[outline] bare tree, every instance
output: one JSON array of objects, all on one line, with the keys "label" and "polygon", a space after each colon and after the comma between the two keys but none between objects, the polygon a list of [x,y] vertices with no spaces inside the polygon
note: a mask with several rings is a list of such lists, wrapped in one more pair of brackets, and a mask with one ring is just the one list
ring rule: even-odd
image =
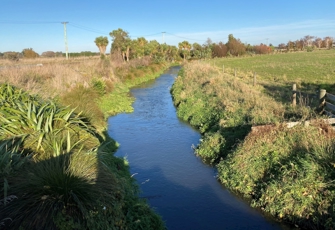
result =
[{"label": "bare tree", "polygon": [[314,36],[307,35],[303,38],[304,44],[304,45],[308,47],[312,46],[313,41],[314,37]]},{"label": "bare tree", "polygon": [[334,40],[332,37],[327,36],[327,37],[324,38],[323,43],[323,47],[327,48],[328,49],[332,47],[332,44]]},{"label": "bare tree", "polygon": [[322,45],[322,41],[323,43],[322,39],[317,37],[316,39],[315,37],[314,45],[315,43],[316,47],[320,49]]}]

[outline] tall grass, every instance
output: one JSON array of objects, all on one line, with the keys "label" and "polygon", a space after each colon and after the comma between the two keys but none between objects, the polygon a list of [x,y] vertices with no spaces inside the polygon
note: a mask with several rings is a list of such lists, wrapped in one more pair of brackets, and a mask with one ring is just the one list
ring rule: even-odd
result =
[{"label": "tall grass", "polygon": [[[81,69],[73,63],[62,66],[79,74],[83,78],[72,78],[74,84],[68,85],[72,81],[67,78],[66,71],[61,72],[65,75],[53,75],[51,70],[45,74],[52,75],[49,79],[38,69],[24,69],[19,67],[17,74],[14,70],[10,76],[1,80],[17,86],[6,84],[0,85],[0,170],[1,180],[5,182],[1,187],[0,204],[0,227],[20,229],[164,229],[164,225],[161,219],[146,203],[138,197],[139,191],[134,179],[130,176],[126,162],[112,155],[118,145],[104,132],[96,130],[95,126],[105,127],[102,123],[107,115],[100,107],[98,102],[104,97],[113,93],[117,85],[125,90],[118,100],[126,100],[129,83],[115,76],[108,62],[96,62],[90,67],[87,62]],[[33,96],[18,87],[28,90],[31,93],[38,93],[42,96]],[[0,74],[8,75],[7,69],[1,69]],[[56,102],[50,99],[55,96]],[[68,105],[67,108],[58,104]],[[95,70],[90,69],[95,66]]]},{"label": "tall grass", "polygon": [[[262,86],[255,86],[228,74],[224,74],[208,64],[200,63],[192,63],[185,66],[183,71],[173,85],[172,92],[175,104],[178,108],[177,112],[180,117],[199,129],[202,133],[206,133],[197,152],[201,156],[207,161],[214,163],[226,155],[228,151],[234,147],[239,140],[243,140],[244,136],[248,133],[252,125],[258,125],[284,122],[289,116],[292,120],[308,116],[308,111],[302,108],[291,109],[287,113],[285,106],[263,93],[264,89]],[[215,146],[216,150],[209,146]]]},{"label": "tall grass", "polygon": [[[284,103],[267,90],[271,89],[265,84],[253,85],[252,78],[238,76],[225,72],[210,64],[196,62],[185,65],[171,89],[178,116],[187,121],[201,131],[203,136],[195,151],[207,163],[215,164],[218,168],[218,179],[226,186],[232,190],[248,198],[252,205],[272,215],[282,221],[286,221],[297,225],[302,228],[323,229],[333,229],[335,221],[334,204],[335,193],[334,149],[334,132],[332,128],[321,121],[313,123],[311,127],[297,126],[292,129],[285,128],[282,123],[289,121],[300,121],[317,117],[313,110],[306,108],[304,102],[293,108],[289,103]],[[251,126],[264,125],[259,131],[251,131]]]},{"label": "tall grass", "polygon": [[249,134],[245,141],[241,143],[235,152],[219,163],[218,167],[219,171],[219,178],[222,183],[228,187],[251,199],[252,205],[265,211],[282,220],[291,222],[304,228],[331,229],[335,227],[335,215],[334,211],[335,193],[335,189],[334,148],[335,144],[334,139],[335,134],[333,130],[321,123],[315,127],[305,127],[299,126],[291,129],[283,128],[278,126],[269,130]]},{"label": "tall grass", "polygon": [[[112,61],[108,58],[103,60],[93,58],[87,59],[75,59],[67,61],[60,59],[52,59],[44,58],[33,60],[21,60],[15,63],[4,63],[5,68],[0,68],[0,83],[7,83],[30,92],[32,94],[37,94],[45,99],[52,99],[65,106],[70,106],[78,113],[82,112],[84,116],[88,118],[91,123],[100,130],[104,129],[105,118],[110,115],[120,112],[130,112],[133,99],[128,95],[129,88],[148,80],[157,77],[162,70],[167,67],[163,64],[152,64],[150,58],[146,57],[138,60],[133,60],[128,63]],[[43,63],[43,66],[36,66],[35,63]]]}]

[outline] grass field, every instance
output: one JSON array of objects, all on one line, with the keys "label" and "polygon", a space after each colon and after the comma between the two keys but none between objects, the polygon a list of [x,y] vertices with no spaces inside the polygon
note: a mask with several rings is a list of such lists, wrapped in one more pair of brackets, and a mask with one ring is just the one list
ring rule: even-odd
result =
[{"label": "grass field", "polygon": [[331,89],[335,82],[335,49],[331,50],[316,50],[312,52],[299,52],[270,55],[264,55],[234,58],[227,58],[210,60],[209,62],[215,65],[222,70],[224,65],[225,72],[233,74],[236,67],[237,76],[251,80],[253,77],[254,72],[256,72],[257,80],[260,83],[273,84],[285,86],[290,86],[295,82],[302,89],[312,90],[319,87],[322,87],[335,92],[335,88]]},{"label": "grass field", "polygon": [[[335,50],[317,51],[309,53],[292,53],[249,57],[216,59],[203,62],[195,62],[186,64],[172,87],[172,92],[178,115],[182,119],[187,121],[204,135],[195,151],[204,161],[216,165],[218,169],[218,179],[228,188],[247,198],[251,205],[260,209],[275,217],[280,221],[288,222],[304,229],[335,229],[335,177],[334,158],[335,134],[331,126],[323,123],[319,114],[311,107],[307,107],[304,101],[298,101],[297,106],[291,106],[291,95],[292,83],[297,83],[298,89],[313,91],[320,88],[334,91],[335,73],[334,65],[335,57]],[[289,121],[303,121],[314,119],[314,123],[310,126],[298,125],[290,129],[282,124]],[[253,85],[253,71],[257,73],[257,84]],[[234,77],[234,67],[238,70]],[[221,70],[224,64],[226,73]],[[251,126],[261,126],[255,129]]]}]

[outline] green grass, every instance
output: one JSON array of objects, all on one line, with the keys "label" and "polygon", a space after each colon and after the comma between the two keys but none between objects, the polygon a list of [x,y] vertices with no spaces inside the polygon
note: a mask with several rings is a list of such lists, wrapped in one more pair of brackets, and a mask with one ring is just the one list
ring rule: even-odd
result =
[{"label": "green grass", "polygon": [[211,65],[215,65],[221,72],[224,65],[225,72],[234,76],[234,71],[236,68],[237,76],[250,84],[253,84],[253,76],[256,71],[256,77],[258,84],[265,86],[265,91],[277,100],[287,103],[290,100],[292,87],[293,82],[297,84],[297,89],[304,92],[315,93],[321,88],[326,90],[331,93],[335,94],[335,83],[334,79],[335,73],[335,64],[333,60],[335,59],[335,49],[330,50],[316,50],[312,52],[298,52],[278,54],[268,55],[262,55],[234,58],[226,58],[210,60]]},{"label": "green grass", "polygon": [[125,160],[112,156],[118,145],[105,134],[98,134],[96,129],[85,118],[75,113],[73,109],[56,105],[53,101],[45,100],[8,85],[0,85],[0,178],[4,185],[0,187],[0,226],[7,228],[20,229],[128,229],[164,229],[164,224],[159,216],[151,210],[147,203],[139,198],[139,190],[134,179],[130,176],[127,164]]},{"label": "green grass", "polygon": [[335,64],[333,60],[335,59],[335,49],[331,50],[327,50],[308,52],[299,52],[269,55],[262,55],[250,57],[232,58],[227,58],[211,60],[210,62],[214,62],[216,66],[220,67],[222,70],[222,64],[229,73],[233,73],[234,68],[236,68],[238,72],[252,74],[256,72],[258,77],[263,80],[284,82],[293,82],[298,79],[302,82],[307,83],[320,84],[329,83],[334,84],[332,77],[335,75]]},{"label": "green grass", "polygon": [[[251,133],[244,142],[240,144],[237,150],[218,164],[219,175],[219,179],[224,185],[250,199],[253,206],[261,209],[282,220],[288,221],[305,228],[330,229],[334,228],[335,218],[334,206],[335,198],[335,170],[334,165],[335,161],[334,154],[334,132],[330,129],[326,129],[321,132],[328,132],[320,135],[320,131],[319,127],[302,127],[298,126],[291,129],[283,128],[277,126],[269,130],[258,133]],[[328,127],[319,123],[321,127],[326,128]]]},{"label": "green grass", "polygon": [[[300,103],[295,107],[291,107],[290,89],[291,83],[300,79],[291,78],[289,73],[284,71],[291,68],[303,76],[305,69],[311,68],[315,73],[323,62],[331,66],[335,51],[322,51],[310,53],[293,53],[240,58],[222,59],[211,60],[206,63],[193,62],[185,65],[171,89],[178,116],[198,129],[204,135],[195,151],[206,163],[215,164],[218,168],[218,179],[227,187],[245,197],[250,201],[252,206],[259,208],[282,221],[291,223],[303,228],[314,229],[333,229],[335,221],[334,205],[335,197],[334,140],[335,134],[332,128],[320,121],[313,123],[311,127],[298,126],[292,129],[285,128],[280,124],[290,121],[301,121],[319,118],[313,109],[306,107],[306,103]],[[315,80],[312,75],[306,76],[304,82],[300,80],[300,85],[310,90],[320,87]],[[253,85],[252,71],[260,71],[257,85]],[[256,132],[251,132],[251,126],[268,125]],[[236,78],[233,73],[234,67],[245,68],[245,72],[239,71]],[[334,83],[326,76],[324,85],[330,86]],[[222,63],[225,63],[226,73],[222,73]],[[302,68],[294,68],[298,62],[302,63]],[[275,79],[267,74],[272,72],[276,74]],[[276,73],[275,68],[281,69]],[[280,78],[283,74],[287,77]],[[293,60],[297,62],[292,64]]]},{"label": "green grass", "polygon": [[[133,111],[132,103],[134,102],[134,98],[130,96],[130,88],[140,84],[151,80],[156,78],[162,73],[162,69],[158,72],[157,72],[141,76],[141,77],[134,78],[130,80],[129,79],[122,83],[116,84],[112,92],[104,95],[99,99],[97,100],[97,104],[100,108],[106,118],[109,116],[125,112],[129,113]],[[151,71],[151,69],[148,70]]]}]

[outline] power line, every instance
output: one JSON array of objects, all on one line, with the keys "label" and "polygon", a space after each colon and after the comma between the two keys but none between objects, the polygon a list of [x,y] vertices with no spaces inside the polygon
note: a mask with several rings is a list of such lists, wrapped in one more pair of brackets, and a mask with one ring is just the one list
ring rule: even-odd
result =
[{"label": "power line", "polygon": [[148,37],[152,36],[159,35],[162,33],[161,32],[157,33],[148,35],[133,35],[130,37]]},{"label": "power line", "polygon": [[84,26],[74,23],[69,23],[69,25],[80,29],[96,33],[105,35],[109,35],[109,33],[106,33],[108,32],[98,30]]},{"label": "power line", "polygon": [[166,32],[166,34],[167,34],[180,38],[190,40],[199,41],[206,42],[203,40],[197,39],[193,39],[180,36]]},{"label": "power line", "polygon": [[61,23],[60,21],[0,21],[1,24],[52,24]]}]

